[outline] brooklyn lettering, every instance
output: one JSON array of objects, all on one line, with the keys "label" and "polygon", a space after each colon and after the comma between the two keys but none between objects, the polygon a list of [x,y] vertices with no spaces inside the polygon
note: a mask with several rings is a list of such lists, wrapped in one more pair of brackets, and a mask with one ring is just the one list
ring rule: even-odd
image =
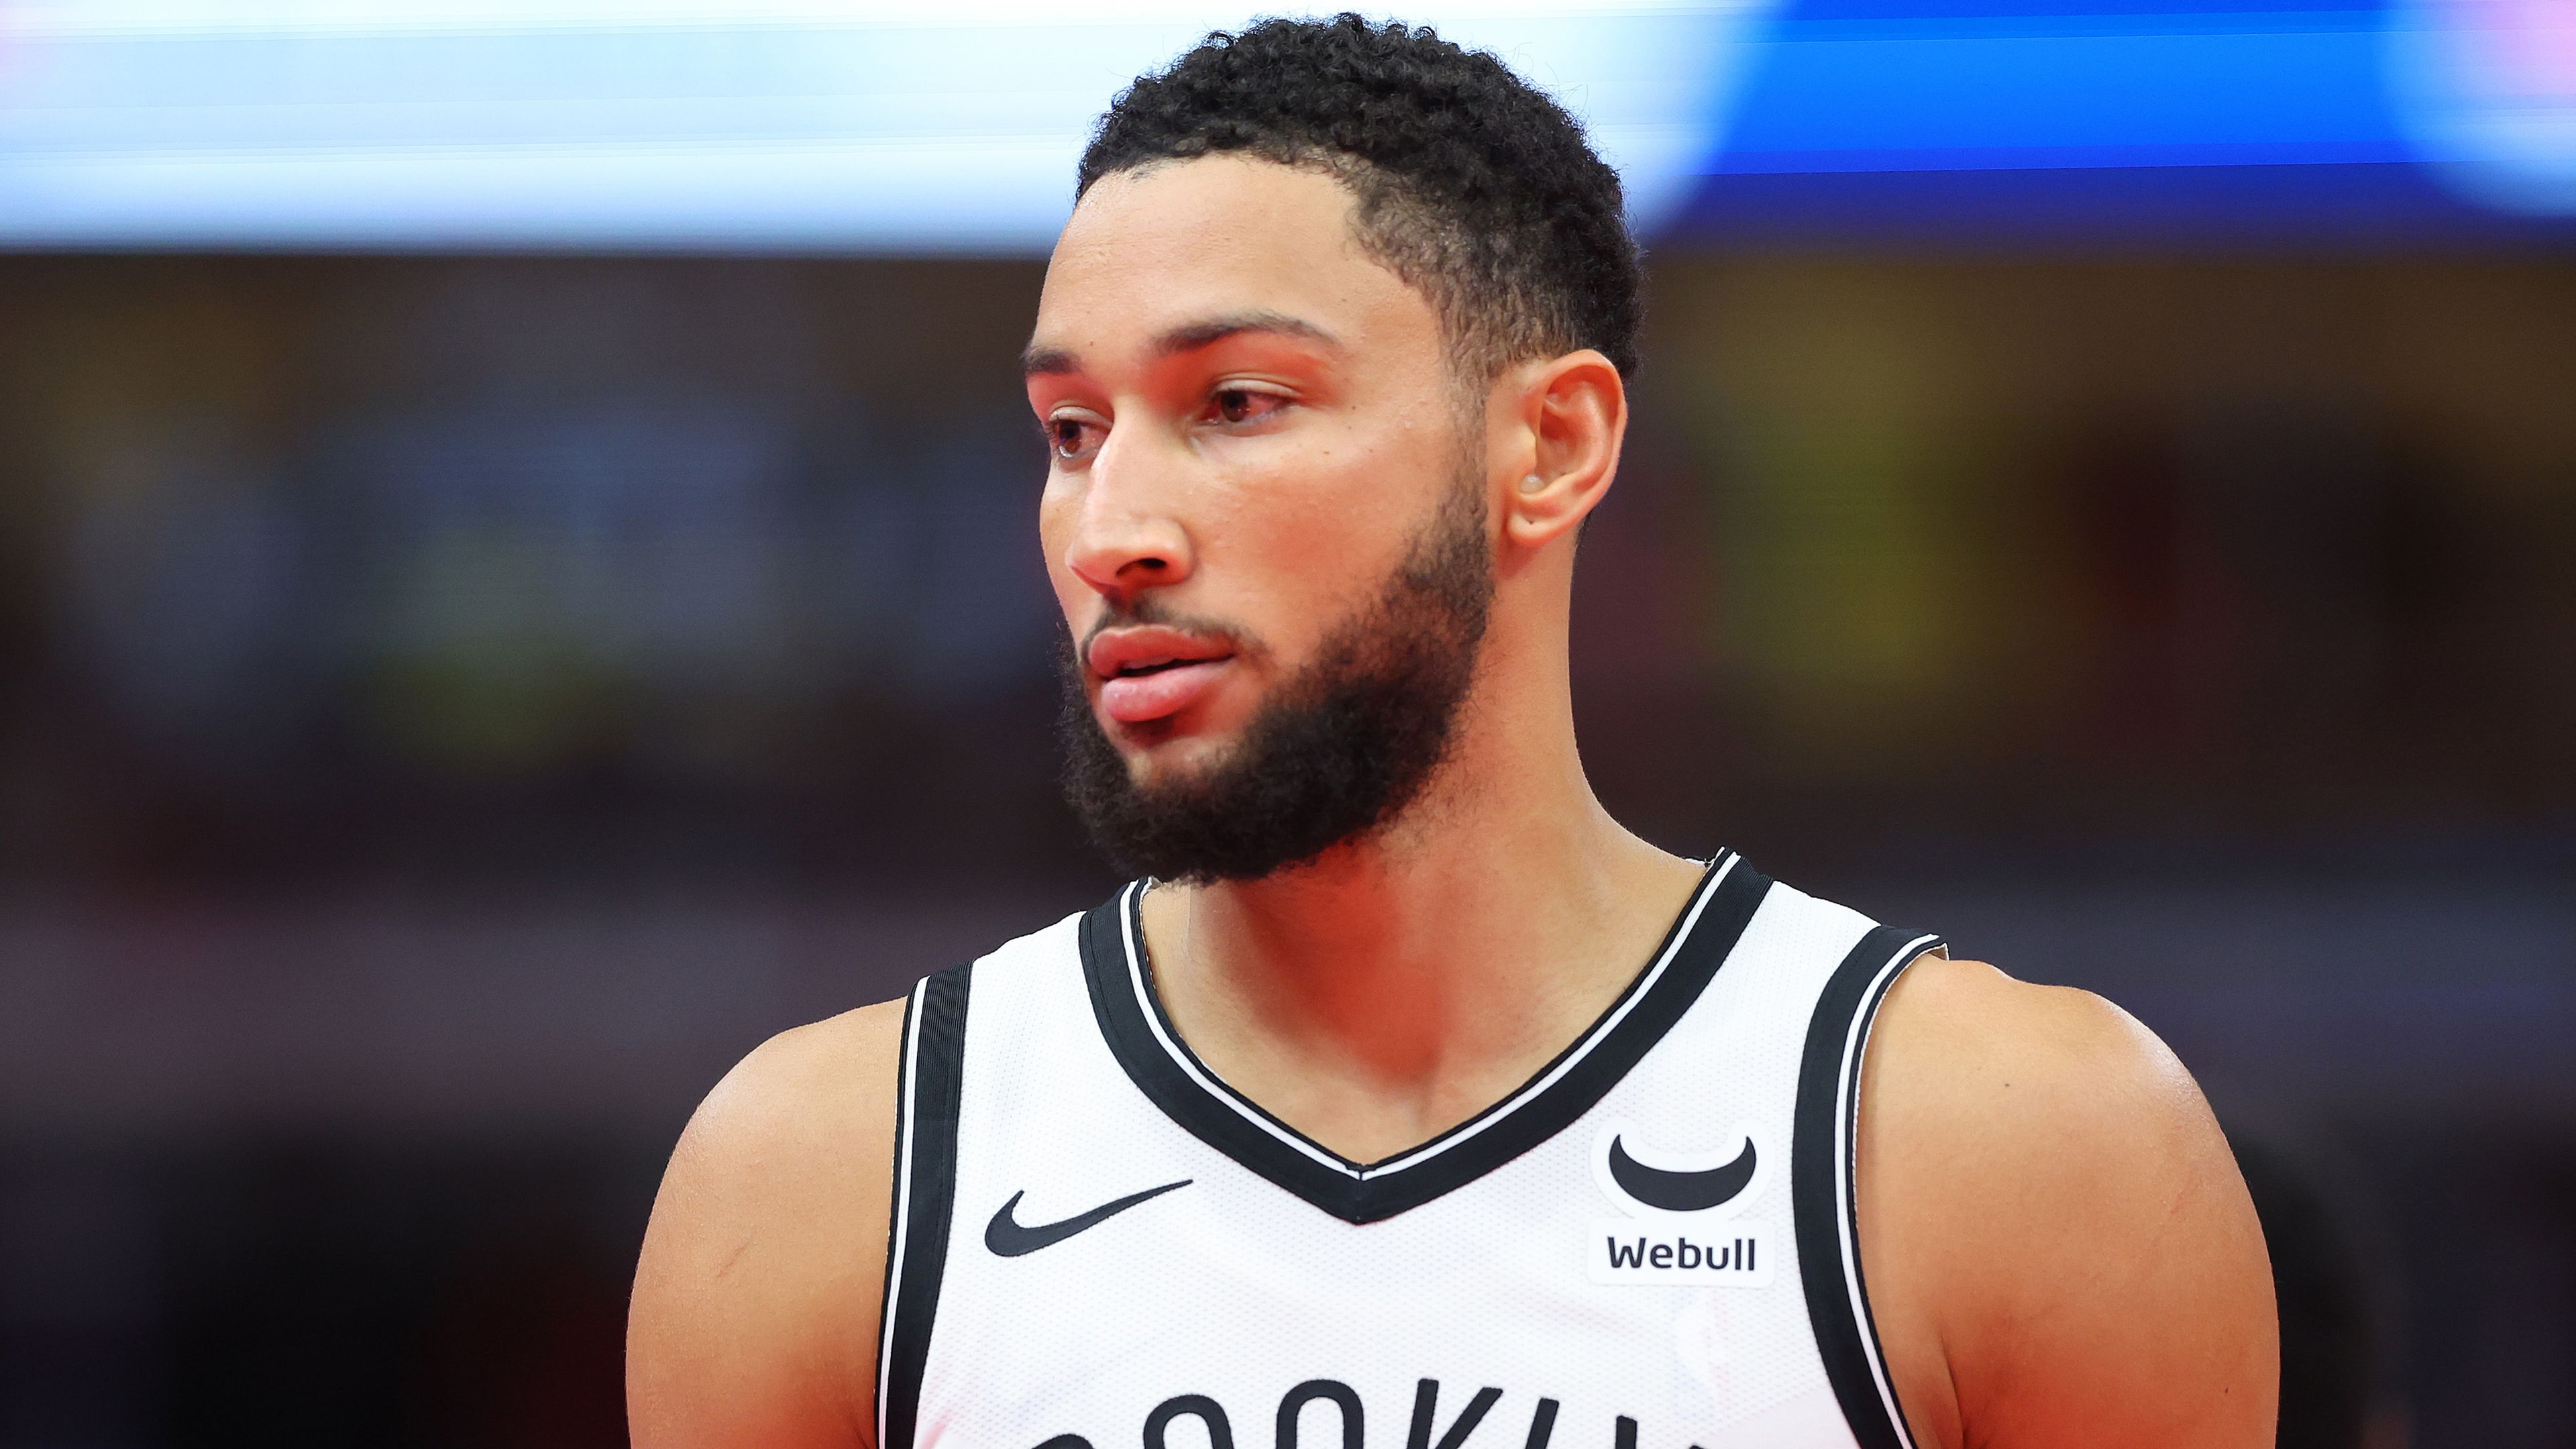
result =
[{"label": "brooklyn lettering", "polygon": [[[1273,1449],[1363,1449],[1365,1410],[1358,1393],[1345,1382],[1318,1378],[1299,1383],[1284,1394],[1275,1409]],[[1473,1444],[1469,1442],[1505,1395],[1499,1387],[1484,1386],[1443,1413],[1440,1382],[1427,1378],[1417,1380],[1405,1449],[1511,1449],[1500,1433]],[[1172,1424],[1185,1416],[1196,1421],[1210,1449],[1238,1449],[1233,1421],[1224,1407],[1208,1394],[1176,1394],[1147,1412],[1141,1428],[1141,1449],[1174,1449]],[[1561,1403],[1552,1397],[1537,1397],[1518,1449],[1550,1449]],[[1564,1449],[1638,1449],[1638,1422],[1630,1416],[1614,1415],[1606,1445],[1565,1444]],[[1082,1434],[1064,1433],[1043,1440],[1035,1449],[1095,1449],[1093,1442]],[[1318,1404],[1332,1412],[1309,1420],[1307,1409]]]}]

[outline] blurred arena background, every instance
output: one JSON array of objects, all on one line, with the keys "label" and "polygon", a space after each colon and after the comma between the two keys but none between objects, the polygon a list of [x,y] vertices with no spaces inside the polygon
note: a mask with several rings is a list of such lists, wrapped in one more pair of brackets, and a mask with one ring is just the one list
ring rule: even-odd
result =
[{"label": "blurred arena background", "polygon": [[[1028,4],[0,2],[0,1446],[616,1444],[624,1288],[662,1158],[697,1097],[752,1044],[1091,903],[1111,889],[1053,792],[1051,611],[1033,541],[1041,453],[1012,376],[1085,123],[1121,80],[1253,7],[1115,6],[1078,24]],[[2284,1445],[2576,1445],[2576,96],[2576,8],[2558,0],[1497,4],[1416,10],[1555,87],[1628,171],[1652,254],[1654,323],[1625,480],[1584,545],[1576,668],[1587,756],[1612,809],[1674,849],[1738,846],[1771,872],[1953,939],[2021,976],[2103,989],[2175,1044],[2240,1142],[2279,1261],[2290,1387]]]}]

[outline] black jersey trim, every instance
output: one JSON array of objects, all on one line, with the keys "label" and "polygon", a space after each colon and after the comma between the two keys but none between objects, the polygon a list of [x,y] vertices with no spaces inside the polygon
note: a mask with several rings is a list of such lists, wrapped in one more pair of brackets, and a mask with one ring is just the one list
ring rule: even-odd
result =
[{"label": "black jersey trim", "polygon": [[881,1296],[875,1379],[875,1425],[877,1444],[885,1444],[889,1375],[893,1357],[894,1303],[904,1255],[909,1175],[906,1153],[912,1135],[907,1125],[914,1093],[915,1032],[922,981],[906,997],[899,1038],[896,1123],[890,1175],[890,1204],[884,1277]]},{"label": "black jersey trim", "polygon": [[1793,1226],[1809,1322],[1832,1389],[1860,1449],[1915,1449],[1886,1366],[1868,1301],[1859,1253],[1854,1181],[1860,1076],[1869,1034],[1881,1002],[1898,975],[1918,957],[1942,945],[1941,937],[1879,926],[1867,932],[1833,972],[1818,999],[1806,1039],[1794,1107],[1791,1172]]},{"label": "black jersey trim", "polygon": [[1624,1077],[1697,1000],[1739,940],[1772,883],[1732,854],[1721,852],[1638,976],[1586,1031],[1520,1088],[1469,1120],[1418,1146],[1373,1163],[1356,1163],[1317,1144],[1223,1083],[1183,1042],[1163,1011],[1142,942],[1139,908],[1144,886],[1139,882],[1085,916],[1080,931],[1081,954],[1096,1018],[1112,1053],[1142,1092],[1179,1125],[1241,1165],[1335,1217],[1357,1224],[1379,1221],[1429,1202],[1494,1170],[1567,1128]]},{"label": "black jersey trim", "polygon": [[910,1449],[914,1441],[923,1375],[948,1249],[954,1204],[964,1044],[972,965],[961,963],[920,981],[907,1003],[899,1093],[893,1213],[879,1355],[877,1449]]}]

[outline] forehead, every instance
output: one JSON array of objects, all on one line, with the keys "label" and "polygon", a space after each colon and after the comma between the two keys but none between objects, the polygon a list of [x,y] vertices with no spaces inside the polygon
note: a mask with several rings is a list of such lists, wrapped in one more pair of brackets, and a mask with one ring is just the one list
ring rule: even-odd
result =
[{"label": "forehead", "polygon": [[1436,334],[1436,318],[1424,298],[1359,246],[1352,225],[1352,196],[1340,182],[1321,172],[1236,156],[1217,156],[1163,164],[1102,178],[1088,192],[1064,230],[1050,262],[1033,339],[1036,345],[1094,358],[1212,317],[1260,311],[1299,319],[1359,345]]}]

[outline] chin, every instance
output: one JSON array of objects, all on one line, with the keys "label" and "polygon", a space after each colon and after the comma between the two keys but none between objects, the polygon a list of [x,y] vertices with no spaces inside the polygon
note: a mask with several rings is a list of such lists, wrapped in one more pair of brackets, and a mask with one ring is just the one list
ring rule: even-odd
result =
[{"label": "chin", "polygon": [[1121,725],[1113,736],[1127,762],[1131,781],[1140,788],[1155,789],[1169,788],[1209,774],[1224,751],[1224,742],[1205,733],[1182,730],[1171,718],[1134,725]]}]

